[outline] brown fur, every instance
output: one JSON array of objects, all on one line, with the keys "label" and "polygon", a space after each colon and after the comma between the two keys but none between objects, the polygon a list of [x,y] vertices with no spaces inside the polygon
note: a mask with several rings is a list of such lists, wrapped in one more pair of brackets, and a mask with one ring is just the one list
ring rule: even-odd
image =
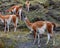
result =
[{"label": "brown fur", "polygon": [[[0,14],[0,18],[4,19],[2,20],[9,19],[10,15],[3,15],[5,16],[1,15]],[[12,19],[15,23],[16,19],[16,15],[13,15]]]},{"label": "brown fur", "polygon": [[[52,34],[52,28],[55,27],[56,25],[54,23],[46,21],[39,21],[32,23],[27,19],[25,20],[27,25],[27,26],[31,27],[34,31],[34,39],[36,36],[36,29],[37,27],[41,28],[46,22],[46,28],[48,31],[48,33]],[[52,27],[52,26],[53,26],[54,27]]]},{"label": "brown fur", "polygon": [[22,6],[16,5],[14,6],[13,6],[6,11],[8,12],[12,12],[13,9],[16,8],[16,14],[18,12],[19,8],[22,8]]},{"label": "brown fur", "polygon": [[[4,15],[4,16],[0,14],[0,18],[4,21],[5,28],[7,26],[7,22],[6,19],[9,19],[11,15]],[[18,27],[17,26],[16,21],[16,17],[17,19],[16,15],[12,15],[12,17],[11,22],[12,20],[14,24],[14,28]]]}]

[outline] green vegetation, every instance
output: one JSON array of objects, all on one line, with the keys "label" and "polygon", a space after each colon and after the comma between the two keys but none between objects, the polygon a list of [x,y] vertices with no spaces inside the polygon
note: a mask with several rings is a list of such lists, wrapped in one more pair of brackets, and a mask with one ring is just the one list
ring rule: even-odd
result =
[{"label": "green vegetation", "polygon": [[[33,40],[32,37],[29,37],[29,32],[28,31],[24,31],[22,32],[22,31],[19,32],[19,31],[18,32],[7,32],[8,33],[0,32],[0,48],[15,48],[17,44],[18,45],[19,44],[19,47],[22,44],[22,47],[24,43],[26,43],[26,42],[31,42]],[[59,45],[60,45],[60,36],[59,33],[55,34],[55,41],[56,41],[56,43],[55,46],[52,46],[52,40],[51,39],[48,45],[45,45],[45,43],[47,39],[47,37],[43,37],[43,38],[41,38],[41,44],[42,44],[42,47],[41,48],[55,48],[56,47],[56,48],[59,48],[60,46]],[[31,45],[31,47],[30,48],[37,48],[37,45],[34,46],[34,45]],[[20,43],[20,44],[19,43]],[[32,44],[32,43],[31,43]]]},{"label": "green vegetation", "polygon": [[[2,31],[0,31],[0,48],[17,48],[18,47],[18,48],[21,47],[22,48],[26,47],[24,45],[28,46],[29,48],[37,48],[37,45],[32,45],[33,42],[33,36],[32,35],[30,35],[29,30],[27,28],[25,28],[26,25],[25,24],[24,21],[19,21],[19,25],[18,25],[17,32],[13,32],[13,29],[12,28],[11,31],[6,33]],[[53,22],[57,24],[60,26],[60,20],[57,19],[60,18],[60,6],[59,6],[60,0],[52,0],[55,4],[54,5],[49,5],[49,0],[30,0],[30,3],[31,3],[31,7],[34,6],[38,5],[40,7],[34,10],[32,10],[30,12],[27,12],[25,8],[23,8],[23,12],[25,13],[25,16],[27,16],[31,22],[34,22],[35,19],[34,18],[38,18],[41,19],[42,18],[43,20],[47,20]],[[6,10],[12,6],[14,5],[23,4],[24,7],[25,2],[26,0],[10,0],[10,1],[9,0],[0,0],[0,11],[2,11],[5,16],[5,14],[9,14],[9,13],[5,12],[5,10]],[[60,31],[58,32],[56,31],[56,35],[55,38],[57,39],[55,41],[56,41],[56,45],[55,46],[52,46],[52,39],[51,42],[48,45],[45,45],[45,43],[47,39],[47,37],[44,37],[40,39],[42,40],[42,43],[41,44],[42,44],[42,47],[41,48],[60,48],[60,33],[59,33]],[[52,16],[50,15],[51,12]],[[23,45],[24,47],[21,47]],[[23,27],[21,27],[22,25]],[[30,45],[31,42],[31,45]],[[41,4],[43,4],[41,5]],[[46,7],[44,8],[44,7]],[[53,17],[52,17],[53,16]],[[54,17],[55,17],[55,18]],[[21,28],[20,28],[21,27]],[[1,29],[0,29],[1,30]],[[22,44],[22,45],[21,44]],[[30,45],[30,46],[29,46]],[[16,46],[17,46],[17,47]],[[18,46],[19,46],[19,47]]]}]

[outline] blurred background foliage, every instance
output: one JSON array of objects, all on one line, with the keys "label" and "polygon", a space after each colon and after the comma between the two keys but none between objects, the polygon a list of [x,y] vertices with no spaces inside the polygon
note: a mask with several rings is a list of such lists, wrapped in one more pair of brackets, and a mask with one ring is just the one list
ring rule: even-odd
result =
[{"label": "blurred background foliage", "polygon": [[[29,0],[30,1],[31,5],[30,5],[30,11],[28,12],[26,11],[26,8],[25,8],[25,2],[26,0],[0,0],[0,12],[2,12],[3,15],[10,14],[8,12],[5,11],[10,8],[11,6],[14,6],[14,5],[19,5],[19,4],[22,4],[23,5],[23,11],[25,13],[25,16],[27,16],[31,22],[34,22],[39,20],[47,20],[47,21],[50,21],[56,23],[57,26],[60,26],[60,0]],[[15,33],[11,31],[11,32],[7,33],[2,32],[4,28],[4,25],[2,23],[0,23],[0,30],[2,30],[0,33],[0,48],[17,48],[17,46],[20,46],[18,47],[19,48],[21,45],[20,45],[21,44],[21,42],[27,41],[28,42],[28,41],[31,41],[31,39],[30,38],[32,37],[29,37],[30,36],[22,37],[22,36],[26,35],[29,31],[26,29],[26,25],[25,25],[24,21],[19,21],[19,23],[18,23],[18,29],[17,29],[18,31]],[[44,46],[43,47],[45,47],[45,48],[60,48],[60,46],[59,46],[60,44],[59,44],[60,43],[60,38],[59,38],[60,37],[60,34],[58,34],[56,35],[56,43],[57,43],[56,47],[52,47],[52,46],[46,46],[46,47]],[[12,26],[13,27],[12,25],[10,26],[12,31],[13,30]],[[46,38],[44,38],[45,40]],[[44,40],[42,41],[43,42]],[[33,48],[33,47],[30,47]],[[23,29],[23,28],[25,28]],[[19,37],[19,36],[21,36]],[[11,37],[13,37],[11,38]],[[36,48],[38,48],[36,47]],[[22,29],[21,29],[22,28]],[[29,39],[30,39],[30,40]],[[32,39],[33,40],[33,39]],[[18,44],[17,43],[18,43]],[[43,43],[44,44],[44,43]],[[52,44],[52,43],[51,43]],[[29,44],[28,44],[29,45]],[[35,48],[35,47],[34,47]]]},{"label": "blurred background foliage", "polygon": [[[25,1],[27,0],[0,0],[0,13],[1,11],[3,15],[9,14],[9,13],[5,11],[10,8],[12,6],[22,4],[23,6],[23,10],[25,14],[25,16],[29,16],[28,17],[31,22],[34,22],[40,20],[46,20],[54,22],[58,25],[60,24],[60,0],[29,0],[30,2],[30,12],[27,12],[25,6]],[[23,21],[19,21],[19,25],[20,29],[22,25],[23,26],[25,27],[25,25]]]}]

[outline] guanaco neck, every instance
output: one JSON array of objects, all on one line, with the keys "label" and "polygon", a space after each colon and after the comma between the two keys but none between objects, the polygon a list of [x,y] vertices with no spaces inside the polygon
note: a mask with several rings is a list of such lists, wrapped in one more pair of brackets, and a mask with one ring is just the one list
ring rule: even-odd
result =
[{"label": "guanaco neck", "polygon": [[26,25],[30,27],[32,23],[30,22],[28,18],[25,18],[25,21]]},{"label": "guanaco neck", "polygon": [[0,13],[0,20],[4,23],[5,22],[4,15],[3,17]]},{"label": "guanaco neck", "polygon": [[3,19],[4,19],[2,15],[0,13],[0,18]]}]

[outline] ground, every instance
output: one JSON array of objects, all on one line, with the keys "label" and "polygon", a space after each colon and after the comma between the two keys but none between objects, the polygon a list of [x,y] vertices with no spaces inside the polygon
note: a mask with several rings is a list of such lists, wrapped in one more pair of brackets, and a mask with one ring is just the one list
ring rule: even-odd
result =
[{"label": "ground", "polygon": [[[16,31],[18,32],[14,32],[10,31],[12,32],[6,32],[8,33],[1,31],[0,32],[0,48],[38,48],[37,43],[34,45],[33,44],[33,35],[31,35],[27,29],[25,32],[25,28],[23,32],[23,30]],[[56,33],[55,31],[55,40],[56,42],[54,47],[52,44],[52,38],[50,41],[48,45],[45,45],[47,38],[47,36],[44,37],[44,35],[41,39],[41,48],[60,48],[60,36],[59,32]]]},{"label": "ground", "polygon": [[[25,28],[26,27],[26,24],[24,23],[24,21],[21,21],[19,22],[18,28],[16,32],[13,32],[13,28],[10,28],[11,31],[10,32],[3,32],[3,29],[4,29],[3,23],[2,25],[0,25],[0,48],[38,48],[37,43],[35,45],[33,45],[33,40],[34,38],[33,38],[33,35],[32,35],[29,33],[29,30]],[[32,10],[30,12],[27,12],[25,8],[23,8],[23,11],[25,13],[25,16],[27,16],[29,20],[30,20],[31,22],[35,22],[35,19],[34,18],[38,18],[38,19],[41,19],[42,18],[43,20],[47,20],[48,21],[54,22],[57,25],[57,27],[60,27],[60,0],[51,0],[55,2],[54,6],[53,4],[49,6],[49,0],[30,0],[30,3],[31,3],[31,7],[33,7]],[[10,14],[8,12],[5,12],[7,9],[9,9],[11,6],[13,6],[13,5],[23,4],[23,7],[24,7],[24,4],[25,4],[25,0],[0,0],[0,12],[2,12],[3,15]],[[41,48],[60,48],[60,31],[57,31],[55,32],[55,41],[56,41],[56,43],[55,46],[52,45],[52,39],[50,41],[48,45],[45,45],[47,39],[47,36],[44,36],[41,38]],[[35,10],[33,8],[36,7],[36,5],[40,7],[35,9]],[[47,6],[47,8],[44,8],[44,6]],[[40,3],[44,3],[42,5]],[[11,27],[12,25],[10,26]],[[23,28],[21,29],[21,28]],[[52,15],[52,16],[51,15]],[[1,24],[1,23],[0,23]],[[25,28],[25,29],[24,29]],[[58,29],[57,29],[58,30]],[[59,29],[60,30],[60,29]],[[2,30],[2,31],[1,31]]]}]

